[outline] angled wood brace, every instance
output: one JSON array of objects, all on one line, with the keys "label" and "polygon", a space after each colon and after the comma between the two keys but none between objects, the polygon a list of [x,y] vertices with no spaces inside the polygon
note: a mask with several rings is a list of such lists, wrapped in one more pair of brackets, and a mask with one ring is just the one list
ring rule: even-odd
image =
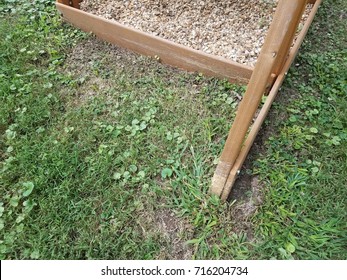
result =
[{"label": "angled wood brace", "polygon": [[[254,70],[246,90],[244,97],[239,106],[237,114],[230,131],[213,177],[210,192],[226,200],[228,197],[242,165],[249,151],[279,89],[289,68],[295,57],[322,0],[280,0],[275,13],[274,18],[267,35],[265,41]],[[311,4],[315,3],[310,15],[294,46],[290,52],[290,49],[296,32],[307,3]],[[245,140],[248,131],[260,103],[262,97],[265,92],[268,85],[269,77],[276,76],[276,80],[272,86],[270,93],[263,107],[254,123],[250,132]]]}]

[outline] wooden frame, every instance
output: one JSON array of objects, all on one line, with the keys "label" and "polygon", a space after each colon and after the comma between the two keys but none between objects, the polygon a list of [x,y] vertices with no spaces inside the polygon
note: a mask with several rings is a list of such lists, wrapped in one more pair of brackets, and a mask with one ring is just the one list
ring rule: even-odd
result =
[{"label": "wooden frame", "polygon": [[[232,187],[252,145],[285,77],[287,72],[295,58],[306,34],[322,1],[322,0],[311,1],[297,0],[280,0],[275,15],[251,78],[244,97],[239,106],[237,114],[229,133],[228,137],[212,180],[211,192],[219,196],[224,200],[227,200]],[[272,87],[265,103],[254,123],[246,140],[247,132],[258,107],[261,99],[266,89],[266,82],[271,74],[276,76],[275,82]],[[290,49],[293,39],[306,5],[306,4],[315,2],[308,18],[296,41],[294,47]]]},{"label": "wooden frame", "polygon": [[[242,84],[247,84],[246,92],[239,106],[237,114],[230,131],[218,164],[212,180],[211,192],[226,201],[242,165],[252,145],[286,75],[312,22],[322,0],[280,0],[276,9],[275,15],[265,40],[264,45],[254,68],[243,65],[221,57],[198,51],[123,25],[117,22],[108,20],[79,10],[80,0],[57,0],[57,9],[63,14],[63,18],[86,32],[92,32],[102,39],[109,42],[142,54],[159,58],[161,62],[187,70],[224,78]],[[293,47],[291,47],[301,19],[307,4],[314,4],[310,14]],[[261,98],[269,89],[269,94],[266,101],[252,126],[252,121],[260,104]],[[251,129],[247,137],[247,135],[251,125]]]},{"label": "wooden frame", "polygon": [[[223,200],[227,200],[228,197],[231,191],[232,187],[235,182],[243,164],[253,144],[260,129],[281,86],[290,67],[294,60],[314,18],[320,5],[323,0],[314,0],[316,1],[309,0],[308,3],[314,4],[310,14],[305,24],[296,40],[294,45],[290,51],[282,69],[276,78],[274,83],[265,102],[253,124],[249,133],[228,175],[222,192],[216,194],[220,196]],[[216,192],[212,185],[211,191]]]},{"label": "wooden frame", "polygon": [[206,75],[226,78],[232,82],[246,85],[251,77],[253,71],[252,67],[241,64],[228,59],[202,52],[141,31],[121,24],[115,21],[108,20],[80,10],[66,4],[70,0],[58,0],[56,5],[58,10],[63,14],[64,19],[86,32],[91,32],[100,38],[114,44],[141,54],[158,58],[163,63],[177,67],[188,71],[202,73]]}]

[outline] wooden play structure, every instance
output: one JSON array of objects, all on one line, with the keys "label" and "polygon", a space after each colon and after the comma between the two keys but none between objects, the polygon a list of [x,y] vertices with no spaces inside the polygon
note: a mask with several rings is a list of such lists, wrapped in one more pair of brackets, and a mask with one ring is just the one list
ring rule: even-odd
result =
[{"label": "wooden play structure", "polygon": [[[159,58],[162,63],[168,64],[185,70],[228,79],[232,82],[248,85],[243,98],[239,105],[237,114],[231,128],[212,180],[211,192],[226,200],[237,177],[251,147],[290,67],[294,60],[312,22],[322,0],[279,0],[273,19],[258,59],[254,68],[218,56],[205,53],[123,25],[115,21],[108,20],[83,11],[79,9],[81,0],[58,0],[56,6],[66,20],[82,30],[93,33],[101,39],[144,55]],[[298,31],[299,24],[307,4],[314,4],[304,25],[294,41],[295,36]],[[265,102],[255,120],[253,121],[264,94],[268,95]]]}]

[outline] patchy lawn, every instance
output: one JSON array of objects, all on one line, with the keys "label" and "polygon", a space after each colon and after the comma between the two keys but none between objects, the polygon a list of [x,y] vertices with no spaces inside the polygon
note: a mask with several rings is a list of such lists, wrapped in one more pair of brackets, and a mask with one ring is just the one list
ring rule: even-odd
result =
[{"label": "patchy lawn", "polygon": [[346,3],[342,1],[325,1],[296,62],[242,172],[229,203],[224,204],[208,193],[211,178],[244,88],[227,82],[177,70],[102,42],[63,23],[49,0],[27,1],[5,1],[0,4],[0,103],[0,231],[0,254],[2,259],[227,259],[270,259],[319,259],[346,258],[347,231],[346,224],[347,171],[346,84]]}]

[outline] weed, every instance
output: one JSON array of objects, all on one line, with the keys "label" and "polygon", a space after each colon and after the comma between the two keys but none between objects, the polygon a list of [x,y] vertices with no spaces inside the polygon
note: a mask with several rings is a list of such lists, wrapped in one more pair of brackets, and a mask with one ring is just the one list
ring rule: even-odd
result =
[{"label": "weed", "polygon": [[[208,195],[211,178],[244,88],[228,82],[173,70],[147,58],[140,57],[102,43],[64,24],[56,13],[52,1],[45,0],[29,1],[4,0],[0,5],[0,30],[2,41],[0,48],[0,210],[0,257],[10,259],[147,259],[172,257],[173,238],[180,243],[178,255],[197,259],[214,258],[239,259],[254,258],[309,259],[346,258],[346,181],[346,57],[344,32],[339,24],[330,25],[322,17],[335,14],[346,5],[342,2],[325,1],[318,22],[334,27],[326,49],[315,39],[316,25],[296,63],[302,67],[291,70],[284,88],[296,93],[287,102],[285,111],[282,104],[276,103],[272,114],[287,113],[285,119],[273,118],[272,126],[278,131],[264,145],[263,155],[256,156],[257,162],[254,170],[264,186],[263,203],[251,217],[253,236],[242,230],[236,233],[237,223],[231,211],[237,203],[222,204],[217,197]],[[182,230],[167,238],[158,228],[158,215],[164,212],[174,216],[171,220],[181,224]],[[321,48],[313,48],[311,44],[318,44]]]}]

